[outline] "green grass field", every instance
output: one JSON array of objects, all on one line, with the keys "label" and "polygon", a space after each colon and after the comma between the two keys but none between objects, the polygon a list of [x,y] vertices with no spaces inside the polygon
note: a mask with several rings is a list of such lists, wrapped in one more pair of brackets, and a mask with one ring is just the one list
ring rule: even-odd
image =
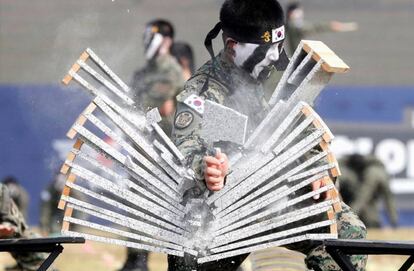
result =
[{"label": "green grass field", "polygon": [[[125,257],[125,249],[121,247],[93,242],[88,242],[83,245],[66,245],[64,251],[55,262],[55,266],[61,271],[114,271],[121,267]],[[407,257],[395,256],[387,256],[379,255],[369,257],[367,270],[371,271],[392,270],[397,270]],[[369,230],[368,239],[383,240],[403,240],[407,241],[414,237],[414,229],[399,229],[397,230],[386,229],[382,230]],[[149,266],[151,271],[165,271],[167,267],[166,260],[166,256],[161,254],[151,253],[149,261]],[[6,253],[0,253],[0,270],[3,270],[4,266],[10,265],[14,263],[13,259]],[[251,270],[249,259],[244,262],[245,271]]]}]

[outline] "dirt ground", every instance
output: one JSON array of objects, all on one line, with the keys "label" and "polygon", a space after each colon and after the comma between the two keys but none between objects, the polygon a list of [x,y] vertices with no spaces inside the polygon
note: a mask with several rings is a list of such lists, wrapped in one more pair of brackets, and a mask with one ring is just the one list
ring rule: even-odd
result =
[{"label": "dirt ground", "polygon": [[[112,246],[94,242],[88,242],[83,245],[67,245],[61,255],[55,262],[55,267],[62,271],[89,271],[93,270],[100,271],[114,271],[121,267],[125,257],[125,249],[117,246]],[[376,256],[369,256],[367,271],[397,270],[407,257],[395,256],[387,256],[380,255]],[[414,239],[414,229],[400,229],[396,230],[386,229],[381,230],[369,230],[368,239],[375,240],[401,240],[408,241]],[[149,263],[150,271],[166,271],[166,255],[152,253],[150,256]],[[0,253],[0,270],[3,270],[4,266],[12,265],[14,262],[8,253]],[[244,271],[250,271],[252,267],[248,258],[244,263]]]}]

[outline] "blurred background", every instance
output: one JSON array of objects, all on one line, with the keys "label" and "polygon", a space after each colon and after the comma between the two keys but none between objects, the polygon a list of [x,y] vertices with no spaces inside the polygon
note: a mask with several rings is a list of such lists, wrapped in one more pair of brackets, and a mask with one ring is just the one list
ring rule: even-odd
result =
[{"label": "blurred background", "polygon": [[[27,191],[30,197],[28,220],[31,225],[38,225],[41,193],[53,179],[73,143],[65,138],[66,132],[89,100],[79,89],[63,87],[60,81],[83,50],[89,46],[127,83],[131,81],[134,70],[144,65],[142,38],[145,23],[155,18],[164,18],[172,21],[176,29],[176,40],[189,42],[193,46],[197,68],[208,59],[208,54],[203,45],[205,35],[217,21],[222,0],[71,0],[0,0],[0,140],[1,144],[0,167],[0,178],[13,175]],[[323,41],[351,67],[350,73],[336,76],[318,99],[316,109],[327,122],[336,137],[334,148],[338,157],[355,153],[374,155],[383,162],[391,179],[390,185],[398,215],[397,227],[414,227],[414,49],[414,2],[410,0],[303,0],[306,21],[314,23],[328,22],[333,20],[358,23],[358,31],[339,33],[328,32],[311,34],[306,38]],[[388,227],[391,223],[381,206],[381,227]],[[385,238],[397,238],[384,229]],[[374,231],[375,237],[381,239],[381,232]],[[218,41],[214,47],[220,48]],[[288,1],[284,0],[282,4],[287,5]]]}]

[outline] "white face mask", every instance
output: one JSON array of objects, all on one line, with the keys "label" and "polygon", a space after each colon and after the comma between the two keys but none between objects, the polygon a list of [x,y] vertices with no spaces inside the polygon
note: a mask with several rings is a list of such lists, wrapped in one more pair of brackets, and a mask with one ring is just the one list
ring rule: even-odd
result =
[{"label": "white face mask", "polygon": [[[263,57],[264,52],[260,52],[259,44],[243,43],[237,43],[234,48],[235,52],[234,62],[236,66],[248,71],[253,78],[258,79],[260,74],[264,69],[269,67],[275,62],[279,59],[279,43],[272,44],[270,48],[269,47]],[[255,63],[253,67],[253,63]]]},{"label": "white face mask", "polygon": [[146,46],[145,54],[145,58],[148,60],[152,59],[156,54],[160,48],[162,44],[163,40],[163,36],[159,33],[154,33],[151,40],[147,42],[149,42],[149,44],[147,48]]}]

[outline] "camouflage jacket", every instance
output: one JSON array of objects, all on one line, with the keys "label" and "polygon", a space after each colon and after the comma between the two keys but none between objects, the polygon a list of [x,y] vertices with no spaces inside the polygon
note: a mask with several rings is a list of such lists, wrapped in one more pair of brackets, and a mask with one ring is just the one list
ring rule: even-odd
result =
[{"label": "camouflage jacket", "polygon": [[[192,167],[196,174],[196,178],[200,181],[204,183],[202,160],[206,153],[206,145],[200,136],[202,117],[202,107],[200,107],[200,100],[210,100],[233,109],[249,117],[248,126],[248,133],[253,131],[255,128],[265,116],[268,106],[264,98],[262,84],[250,77],[250,75],[238,68],[222,52],[215,57],[213,61],[209,61],[201,67],[189,81],[185,85],[184,89],[177,97],[177,109],[174,122],[173,133],[173,139],[180,150],[186,158],[188,165]],[[233,144],[228,143],[219,146],[225,154],[230,154],[233,148],[238,148]]]},{"label": "camouflage jacket", "polygon": [[144,68],[135,72],[131,86],[133,93],[133,98],[136,103],[142,110],[147,111],[152,108],[159,107],[166,101],[174,98],[182,88],[184,84],[184,81],[181,67],[173,56],[166,54],[168,55],[159,56],[152,61],[148,62]]}]

